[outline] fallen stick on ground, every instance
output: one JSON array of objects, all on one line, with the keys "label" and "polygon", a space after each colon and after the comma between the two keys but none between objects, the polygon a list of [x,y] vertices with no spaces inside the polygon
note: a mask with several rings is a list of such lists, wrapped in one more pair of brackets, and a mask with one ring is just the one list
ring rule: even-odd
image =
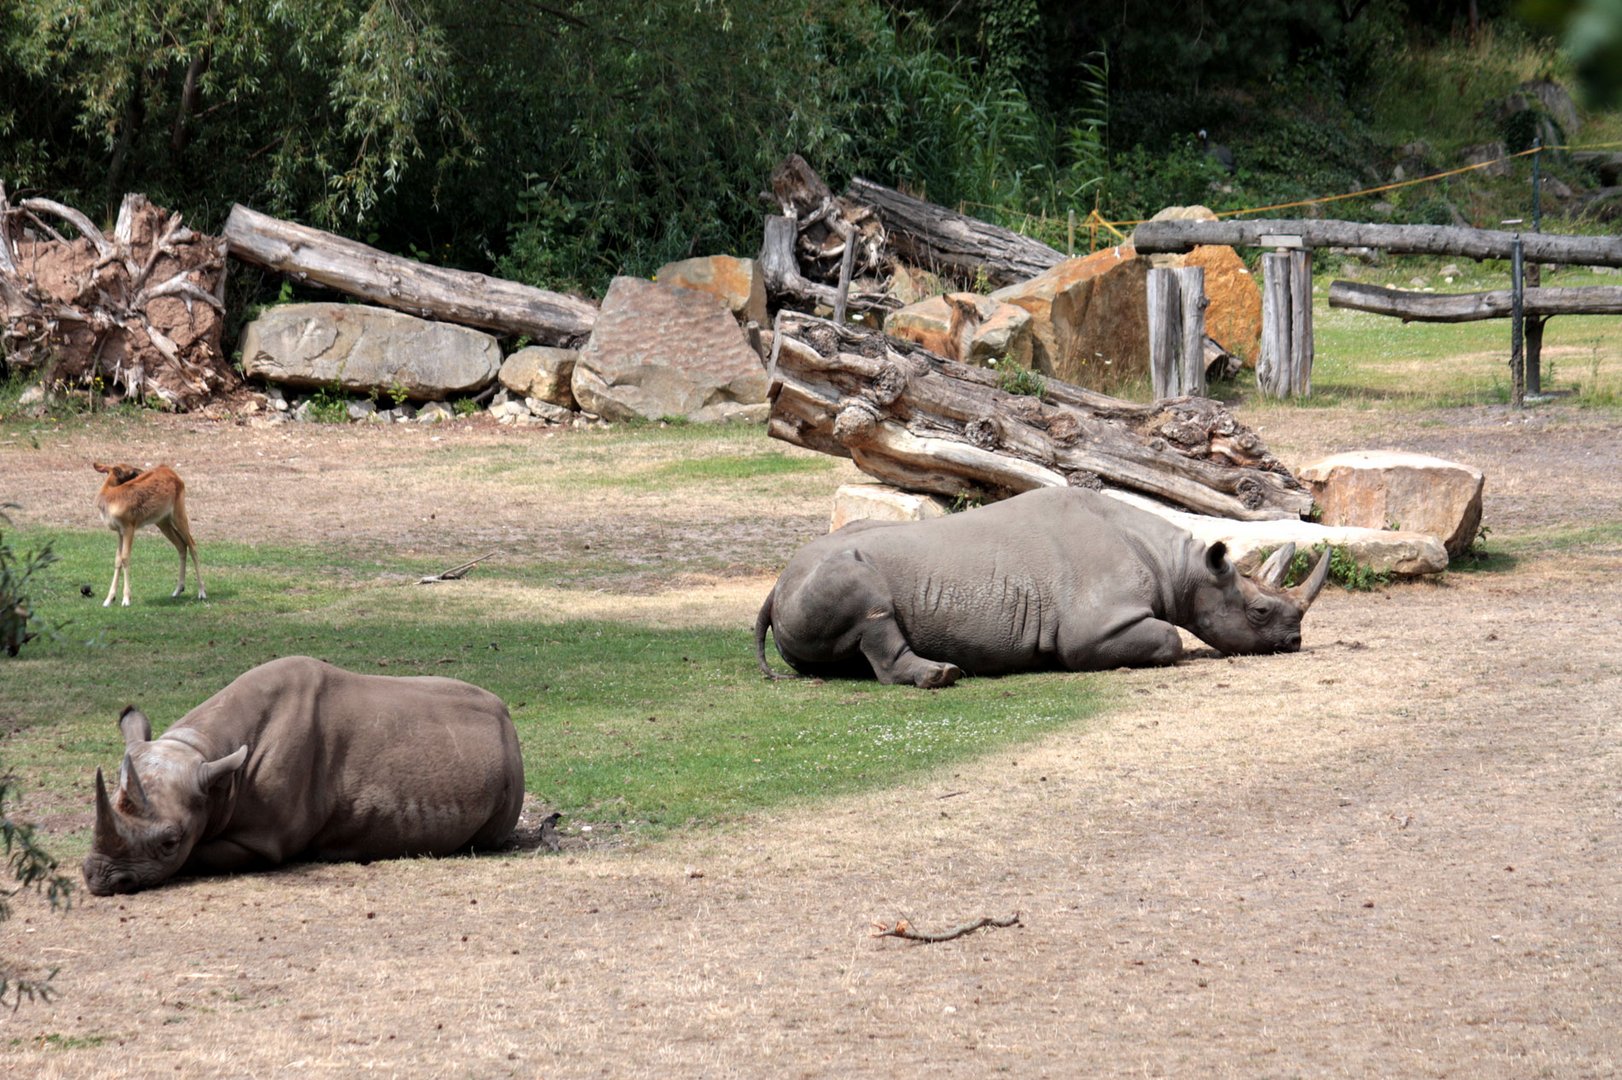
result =
[{"label": "fallen stick on ground", "polygon": [[891,926],[877,922],[873,924],[875,931],[871,937],[896,937],[923,943],[937,943],[952,940],[986,927],[997,927],[1002,928],[1020,925],[1020,913],[1016,912],[1005,918],[984,917],[940,933],[929,933],[916,930],[904,919]]},{"label": "fallen stick on ground", "polygon": [[418,584],[424,584],[461,579],[474,566],[494,556],[498,552],[491,552],[484,556],[469,561],[435,575],[430,575],[420,578]]}]

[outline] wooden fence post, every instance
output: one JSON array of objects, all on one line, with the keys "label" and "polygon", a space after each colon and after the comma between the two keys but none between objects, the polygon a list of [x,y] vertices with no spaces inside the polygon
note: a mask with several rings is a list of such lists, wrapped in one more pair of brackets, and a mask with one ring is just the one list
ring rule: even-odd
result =
[{"label": "wooden fence post", "polygon": [[1176,269],[1150,269],[1147,278],[1147,301],[1150,365],[1153,393],[1156,400],[1187,395],[1204,396],[1206,389],[1204,376],[1205,300],[1203,285],[1203,268],[1180,268]]},{"label": "wooden fence post", "polygon": [[1257,367],[1257,384],[1263,395],[1271,397],[1306,396],[1310,394],[1313,357],[1313,334],[1311,310],[1311,255],[1307,250],[1263,254],[1263,330],[1261,354]]}]

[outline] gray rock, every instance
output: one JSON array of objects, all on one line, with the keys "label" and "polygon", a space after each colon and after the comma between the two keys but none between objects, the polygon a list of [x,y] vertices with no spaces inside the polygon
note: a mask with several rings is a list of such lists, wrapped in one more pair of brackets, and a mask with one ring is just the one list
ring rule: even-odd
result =
[{"label": "gray rock", "polygon": [[419,409],[415,418],[418,423],[437,423],[449,421],[455,418],[454,410],[444,402],[434,401],[426,404]]},{"label": "gray rock", "polygon": [[369,419],[378,412],[376,403],[370,399],[362,399],[348,402],[347,413],[351,420],[358,421]]},{"label": "gray rock", "polygon": [[621,276],[612,282],[591,337],[579,356],[572,378],[573,395],[582,409],[609,419],[680,417],[698,422],[722,421],[742,407],[765,402],[766,380],[765,369],[725,305],[713,295]]},{"label": "gray rock", "polygon": [[950,512],[949,502],[938,496],[909,492],[883,483],[860,483],[840,486],[836,491],[830,522],[830,532],[854,521],[873,520],[892,522],[906,522],[942,517]]},{"label": "gray rock", "polygon": [[521,397],[539,399],[571,410],[576,405],[570,383],[579,354],[577,350],[534,346],[515,351],[505,359],[498,375],[505,390]]},{"label": "gray rock", "polygon": [[316,303],[272,306],[245,329],[242,341],[243,366],[248,375],[295,386],[336,387],[352,392],[400,394],[416,399],[436,399],[475,393],[495,379],[500,365],[500,351],[494,336],[448,323],[432,322],[394,311],[362,305]]},{"label": "gray rock", "polygon": [[43,403],[46,397],[44,388],[42,384],[33,384],[22,391],[18,399],[18,405],[22,407]]}]

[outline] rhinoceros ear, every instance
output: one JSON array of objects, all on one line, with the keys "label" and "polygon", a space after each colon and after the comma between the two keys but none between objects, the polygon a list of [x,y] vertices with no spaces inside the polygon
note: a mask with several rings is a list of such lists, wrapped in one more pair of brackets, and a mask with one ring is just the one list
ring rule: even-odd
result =
[{"label": "rhinoceros ear", "polygon": [[1252,580],[1276,588],[1282,587],[1297,546],[1292,542],[1288,542],[1279,548],[1253,573]]},{"label": "rhinoceros ear", "polygon": [[201,788],[206,791],[219,779],[240,769],[245,762],[248,751],[246,745],[242,745],[233,753],[214,761],[201,763],[198,767],[198,775]]},{"label": "rhinoceros ear", "polygon": [[1229,572],[1231,568],[1229,563],[1226,544],[1222,541],[1216,541],[1207,548],[1206,557],[1207,569],[1215,576],[1220,577]]},{"label": "rhinoceros ear", "polygon": [[136,742],[151,741],[151,722],[136,706],[131,705],[125,707],[119,718],[118,723],[127,746]]}]

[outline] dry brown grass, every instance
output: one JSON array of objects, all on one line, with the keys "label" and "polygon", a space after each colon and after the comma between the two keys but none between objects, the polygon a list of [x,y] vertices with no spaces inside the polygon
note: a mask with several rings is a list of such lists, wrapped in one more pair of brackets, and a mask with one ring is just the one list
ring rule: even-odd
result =
[{"label": "dry brown grass", "polygon": [[[1303,654],[1228,660],[1200,657],[1171,669],[1116,674],[1130,704],[1084,733],[1062,733],[908,786],[646,846],[492,858],[302,867],[266,875],[186,882],[130,898],[86,899],[66,918],[31,910],[0,928],[0,952],[62,964],[60,1000],[0,1019],[6,1070],[17,1075],[766,1076],[1610,1076],[1622,1069],[1622,746],[1615,719],[1622,677],[1615,650],[1622,550],[1528,552],[1512,570],[1357,595],[1331,590],[1313,611]],[[822,527],[831,477],[766,508],[550,504],[544,517],[508,507],[467,475],[442,492],[427,439],[320,431],[299,436],[296,491],[377,507],[332,535],[391,535],[390,514],[474,548],[474,506],[534,543],[582,542],[582,528],[616,531],[622,513],[684,545],[702,541],[736,557],[739,573],[658,584],[636,594],[573,597],[612,617],[748,622],[786,537]],[[1539,412],[1530,423],[1498,409],[1376,418],[1355,409],[1265,412],[1266,437],[1294,464],[1329,451],[1384,445],[1445,454],[1488,471],[1487,521],[1498,540],[1549,527],[1622,521],[1621,422],[1598,414]],[[198,487],[255,474],[260,455],[286,455],[292,434],[205,430],[170,421],[132,430],[129,454],[181,460]],[[1026,925],[924,947],[869,936],[869,923],[905,917],[927,930],[1019,909]],[[212,535],[250,539],[261,526],[253,512],[211,521]],[[30,455],[6,454],[25,487],[36,474]],[[52,446],[60,468],[95,441]],[[407,476],[417,503],[385,498]],[[450,510],[423,527],[421,499]],[[456,435],[476,448],[507,433]]]}]

